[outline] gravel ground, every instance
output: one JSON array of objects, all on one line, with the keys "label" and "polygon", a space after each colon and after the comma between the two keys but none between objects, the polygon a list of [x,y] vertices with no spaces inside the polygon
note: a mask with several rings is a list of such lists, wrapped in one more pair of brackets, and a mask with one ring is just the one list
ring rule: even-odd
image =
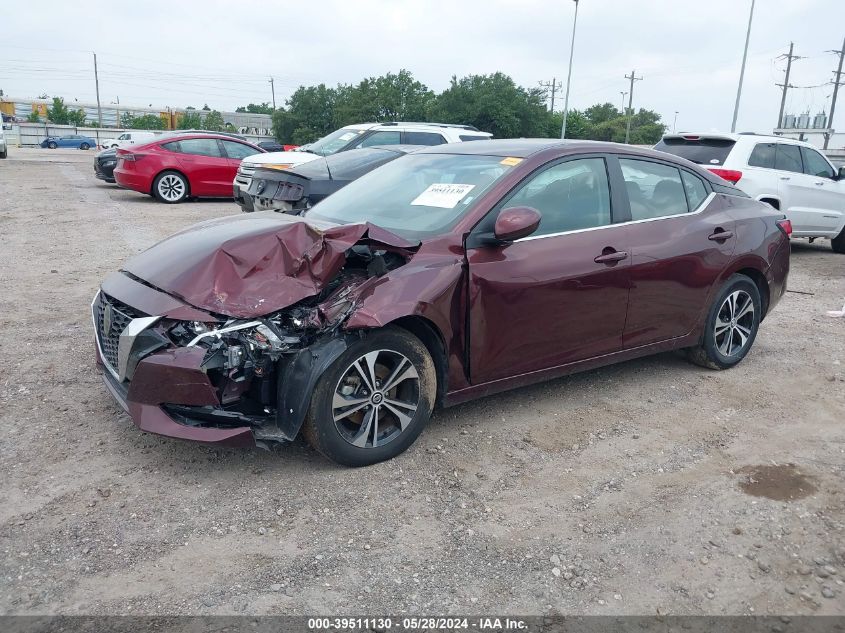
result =
[{"label": "gravel ground", "polygon": [[752,352],[738,368],[719,373],[692,366],[676,354],[664,354],[518,390],[439,412],[413,448],[392,462],[354,471],[329,464],[301,442],[272,451],[210,448],[141,434],[108,395],[94,366],[89,304],[100,280],[129,256],[190,223],[238,212],[231,201],[192,202],[171,207],[93,179],[93,152],[10,149],[10,159],[0,162],[0,430],[0,614],[254,614],[351,613],[364,615],[508,613],[513,614],[844,614],[845,606],[845,320],[825,316],[845,301],[845,256],[832,253],[827,242],[794,244],[789,293],[764,323]]}]

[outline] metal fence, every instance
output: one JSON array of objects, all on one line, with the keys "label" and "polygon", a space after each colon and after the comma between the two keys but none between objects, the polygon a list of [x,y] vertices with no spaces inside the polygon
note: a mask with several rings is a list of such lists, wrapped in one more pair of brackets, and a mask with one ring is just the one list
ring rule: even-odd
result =
[{"label": "metal fence", "polygon": [[[142,132],[146,130],[130,130],[111,128],[101,128],[79,127],[68,125],[57,125],[45,123],[13,123],[11,129],[5,130],[6,141],[10,146],[27,147],[36,147],[49,136],[61,136],[75,134],[86,136],[93,138],[98,146],[107,139],[114,139],[125,131]],[[249,135],[238,135],[251,142],[265,141],[272,138],[267,136]],[[169,133],[158,130],[148,130],[147,132],[164,135]]]}]

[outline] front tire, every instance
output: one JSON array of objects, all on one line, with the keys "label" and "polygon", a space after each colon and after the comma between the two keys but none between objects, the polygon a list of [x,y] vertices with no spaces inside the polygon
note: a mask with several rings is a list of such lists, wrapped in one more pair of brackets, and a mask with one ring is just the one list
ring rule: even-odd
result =
[{"label": "front tire", "polygon": [[8,150],[4,150],[1,154],[0,152],[0,159],[6,159],[8,155]]},{"label": "front tire", "polygon": [[333,461],[348,466],[359,467],[373,464],[395,457],[404,451],[415,441],[429,420],[434,405],[436,390],[436,375],[433,361],[424,343],[401,328],[389,327],[371,333],[351,345],[320,378],[311,396],[311,403],[303,428],[303,435],[312,447]]},{"label": "front tire", "polygon": [[46,146],[50,149],[56,149],[57,147],[57,143],[53,142],[49,142]]},{"label": "front tire", "polygon": [[762,315],[760,293],[755,283],[745,275],[735,274],[728,279],[716,295],[706,318],[704,334],[700,345],[687,350],[689,360],[699,365],[716,370],[726,369],[735,366],[747,355],[756,337]]},{"label": "front tire", "polygon": [[153,195],[160,201],[169,204],[179,203],[187,199],[189,192],[188,180],[181,173],[174,171],[165,171],[158,175],[155,180],[152,187]]},{"label": "front tire", "polygon": [[80,149],[82,150],[86,150],[90,149],[90,145],[87,143],[83,143],[80,145]]},{"label": "front tire", "polygon": [[831,239],[831,246],[833,251],[841,254],[845,254],[845,227],[839,234],[839,235]]}]

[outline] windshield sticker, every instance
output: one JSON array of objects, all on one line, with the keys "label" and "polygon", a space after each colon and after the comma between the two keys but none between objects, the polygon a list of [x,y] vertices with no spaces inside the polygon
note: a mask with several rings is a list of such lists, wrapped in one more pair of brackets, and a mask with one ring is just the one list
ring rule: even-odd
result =
[{"label": "windshield sticker", "polygon": [[411,205],[437,207],[451,209],[455,207],[467,193],[473,189],[476,185],[468,184],[436,183],[431,185],[416,198],[411,203]]},{"label": "windshield sticker", "polygon": [[354,132],[349,132],[342,134],[339,138],[339,140],[343,141],[347,141],[352,139],[356,137],[358,135]]},{"label": "windshield sticker", "polygon": [[514,166],[520,163],[522,160],[521,158],[513,157],[506,157],[499,163],[507,166]]}]

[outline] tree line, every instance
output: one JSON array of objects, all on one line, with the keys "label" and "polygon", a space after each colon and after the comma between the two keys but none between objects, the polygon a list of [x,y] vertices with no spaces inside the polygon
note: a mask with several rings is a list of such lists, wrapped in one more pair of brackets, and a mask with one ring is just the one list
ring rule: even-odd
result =
[{"label": "tree line", "polygon": [[[353,123],[395,121],[435,122],[472,125],[499,138],[522,137],[559,137],[562,124],[562,113],[549,111],[545,104],[546,95],[541,88],[525,88],[518,85],[507,74],[470,75],[459,79],[453,76],[448,87],[438,94],[414,78],[409,71],[400,69],[399,73],[367,78],[356,84],[301,86],[287,99],[285,106],[274,111],[268,104],[250,104],[237,110],[247,112],[272,112],[273,132],[279,142],[299,144],[309,143],[336,129]],[[567,138],[623,142],[628,117],[611,103],[603,103],[581,110],[570,110],[567,117]],[[640,108],[632,116],[630,142],[636,144],[655,144],[667,130],[658,113]]]}]

